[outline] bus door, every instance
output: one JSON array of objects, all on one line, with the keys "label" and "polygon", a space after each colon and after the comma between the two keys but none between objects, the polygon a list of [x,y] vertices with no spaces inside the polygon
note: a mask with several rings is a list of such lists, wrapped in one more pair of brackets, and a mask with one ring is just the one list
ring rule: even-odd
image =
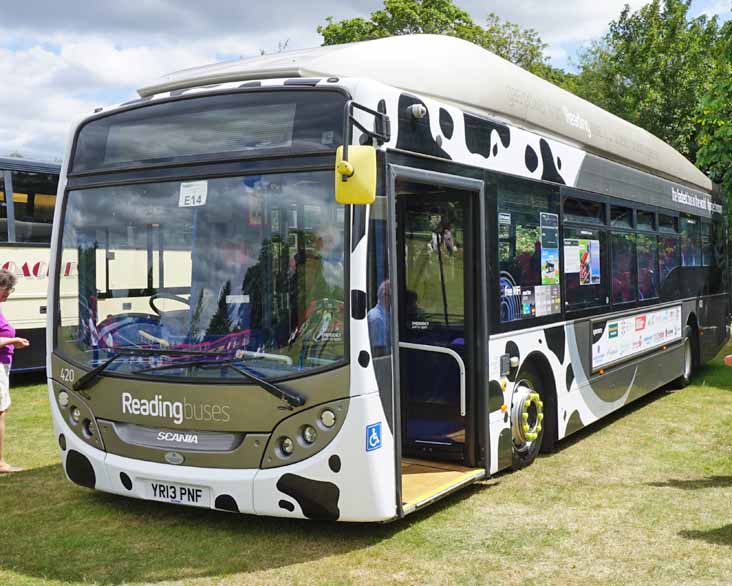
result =
[{"label": "bus door", "polygon": [[475,411],[475,389],[478,340],[481,333],[478,293],[482,275],[478,253],[482,182],[474,180],[415,170],[391,167],[394,176],[391,182],[394,196],[397,281],[394,299],[396,320],[394,327],[399,348],[398,395],[400,419],[402,467],[411,460],[451,463],[466,467],[475,467],[478,457]]}]

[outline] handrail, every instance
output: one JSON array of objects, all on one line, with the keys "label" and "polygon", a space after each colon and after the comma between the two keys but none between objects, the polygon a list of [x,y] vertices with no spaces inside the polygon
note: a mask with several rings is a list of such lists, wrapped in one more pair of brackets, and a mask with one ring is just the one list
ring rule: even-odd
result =
[{"label": "handrail", "polygon": [[460,416],[466,416],[466,371],[464,362],[458,353],[448,348],[403,342],[399,342],[399,348],[411,349],[446,354],[454,358],[458,364],[460,372]]}]

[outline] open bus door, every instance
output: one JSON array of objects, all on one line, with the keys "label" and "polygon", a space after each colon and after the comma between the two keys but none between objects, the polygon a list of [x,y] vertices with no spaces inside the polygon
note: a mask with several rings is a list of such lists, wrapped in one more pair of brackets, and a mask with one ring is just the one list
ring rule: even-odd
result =
[{"label": "open bus door", "polygon": [[391,266],[397,268],[392,297],[392,332],[394,352],[394,406],[400,514],[407,514],[485,476],[488,439],[487,422],[483,421],[482,397],[488,392],[484,389],[487,339],[485,300],[486,285],[485,244],[483,181],[393,165],[389,169],[390,234]]}]

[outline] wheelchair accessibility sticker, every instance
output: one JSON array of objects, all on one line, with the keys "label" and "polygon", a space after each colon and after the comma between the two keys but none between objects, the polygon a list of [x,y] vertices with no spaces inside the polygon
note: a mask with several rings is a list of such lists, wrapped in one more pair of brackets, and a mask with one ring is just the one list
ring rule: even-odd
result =
[{"label": "wheelchair accessibility sticker", "polygon": [[366,426],[366,451],[372,451],[378,449],[382,446],[382,433],[381,422],[380,422]]}]

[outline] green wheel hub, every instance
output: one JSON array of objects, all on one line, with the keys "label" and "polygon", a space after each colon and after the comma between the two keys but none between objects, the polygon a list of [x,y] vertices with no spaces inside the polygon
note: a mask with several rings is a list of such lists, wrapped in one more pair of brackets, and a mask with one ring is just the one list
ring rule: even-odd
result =
[{"label": "green wheel hub", "polygon": [[526,381],[521,381],[518,385],[514,394],[511,410],[512,435],[515,445],[519,447],[527,446],[538,439],[542,430],[542,423],[544,418],[543,403],[540,394],[530,387]]}]

